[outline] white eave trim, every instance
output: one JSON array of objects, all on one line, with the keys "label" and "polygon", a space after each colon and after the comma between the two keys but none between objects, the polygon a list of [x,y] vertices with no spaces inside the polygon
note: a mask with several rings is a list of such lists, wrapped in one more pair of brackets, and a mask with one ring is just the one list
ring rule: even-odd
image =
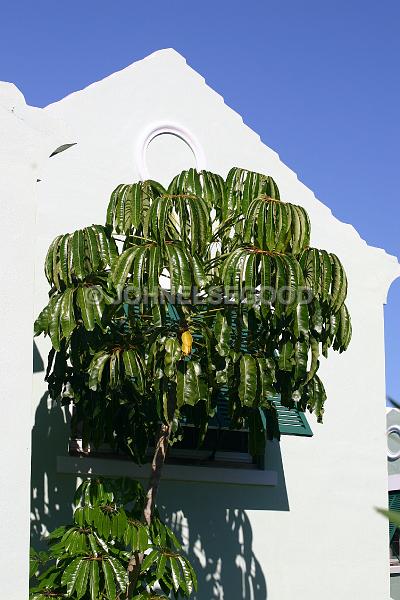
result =
[{"label": "white eave trim", "polygon": [[[248,469],[217,467],[210,467],[179,465],[167,465],[163,469],[163,480],[170,481],[202,482],[206,483],[266,486],[277,486],[277,472],[258,469]],[[135,479],[148,479],[149,473],[149,465],[140,466],[130,461],[121,461],[109,459],[86,457],[57,456],[57,471],[61,473],[72,474],[79,476],[101,475],[107,477],[129,477]]]}]

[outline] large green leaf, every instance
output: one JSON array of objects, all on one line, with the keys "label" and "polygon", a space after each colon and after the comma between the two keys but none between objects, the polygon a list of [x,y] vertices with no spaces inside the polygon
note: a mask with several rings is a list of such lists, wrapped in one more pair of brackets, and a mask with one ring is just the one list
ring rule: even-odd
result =
[{"label": "large green leaf", "polygon": [[95,391],[100,387],[103,371],[106,364],[110,358],[110,352],[103,350],[95,354],[89,366],[88,373],[89,371],[89,388]]},{"label": "large green leaf", "polygon": [[142,247],[134,246],[124,251],[118,258],[113,266],[112,271],[112,281],[115,287],[123,287],[125,284],[132,266],[134,260],[136,255],[144,250]]},{"label": "large green leaf", "polygon": [[209,395],[205,378],[200,363],[191,359],[190,361],[183,361],[178,364],[177,377],[177,403],[179,408],[185,405],[189,405],[193,406],[203,400],[207,402]]},{"label": "large green leaf", "polygon": [[270,358],[261,357],[257,357],[258,374],[259,390],[260,401],[265,404],[270,396],[273,396],[275,393],[275,365],[274,361]]},{"label": "large green leaf", "polygon": [[89,581],[90,585],[90,600],[98,600],[99,590],[99,566],[97,560],[92,560],[90,563],[90,572],[89,577],[90,577]]},{"label": "large green leaf", "polygon": [[240,364],[240,372],[239,397],[244,406],[252,407],[256,399],[257,385],[257,364],[255,358],[249,354],[245,354],[241,357]]},{"label": "large green leaf", "polygon": [[333,344],[333,348],[342,352],[346,350],[350,342],[352,334],[352,329],[350,316],[347,308],[345,304],[343,303],[339,311],[339,324],[337,330],[336,336]]},{"label": "large green leaf", "polygon": [[65,569],[62,575],[61,581],[62,585],[65,585],[67,589],[67,595],[71,596],[75,588],[81,565],[84,561],[82,557],[77,557],[71,561]]},{"label": "large green leaf", "polygon": [[336,255],[331,253],[330,255],[332,264],[332,278],[331,301],[332,308],[336,311],[340,309],[344,302],[346,298],[347,292],[347,279],[346,274],[342,265],[340,261]]},{"label": "large green leaf", "polygon": [[293,366],[292,359],[293,354],[294,350],[292,340],[287,340],[281,344],[279,352],[279,358],[278,362],[279,366],[282,371],[291,371]]},{"label": "large green leaf", "polygon": [[84,596],[86,592],[88,581],[89,576],[90,564],[88,560],[83,560],[80,564],[75,584],[76,596],[78,600]]},{"label": "large green leaf", "polygon": [[72,332],[76,326],[76,322],[74,312],[74,288],[69,288],[63,293],[63,297],[61,302],[60,311],[61,326],[64,337],[69,338]]},{"label": "large green leaf", "polygon": [[53,346],[55,350],[60,351],[60,319],[61,307],[63,298],[63,294],[59,294],[52,297],[49,304],[49,310],[50,314],[49,319],[49,333],[51,340]]},{"label": "large green leaf", "polygon": [[178,361],[182,358],[182,352],[181,345],[177,338],[168,337],[165,341],[164,345],[165,349],[164,368],[164,372],[166,376],[171,379],[176,377],[176,369]]},{"label": "large green leaf", "polygon": [[294,336],[298,339],[301,337],[308,338],[310,325],[309,322],[309,313],[307,304],[303,303],[298,303],[295,308],[294,315],[294,321],[293,330]]},{"label": "large green leaf", "polygon": [[76,296],[77,304],[80,309],[81,314],[84,326],[87,331],[93,331],[95,324],[95,315],[92,298],[89,287],[79,286],[76,292]]},{"label": "large green leaf", "polygon": [[102,563],[102,568],[104,576],[106,593],[107,600],[116,600],[116,585],[113,570],[110,563],[107,559],[103,559]]},{"label": "large green leaf", "polygon": [[145,370],[142,358],[139,353],[131,349],[129,350],[124,350],[122,355],[125,372],[126,376],[132,378],[134,386],[137,389],[138,393],[143,394],[145,390]]},{"label": "large green leaf", "polygon": [[117,558],[110,556],[108,559],[114,574],[116,580],[121,591],[124,592],[128,583],[128,578],[126,569]]},{"label": "large green leaf", "polygon": [[216,349],[221,356],[228,356],[230,348],[231,327],[228,322],[227,318],[220,312],[218,312],[215,319],[214,328],[214,334],[216,339],[217,345]]}]

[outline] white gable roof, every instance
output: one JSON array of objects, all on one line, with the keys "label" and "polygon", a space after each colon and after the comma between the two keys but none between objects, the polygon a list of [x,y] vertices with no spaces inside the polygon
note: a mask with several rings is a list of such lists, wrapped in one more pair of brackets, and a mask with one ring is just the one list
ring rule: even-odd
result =
[{"label": "white gable roof", "polygon": [[[68,96],[46,108],[47,112],[64,120],[70,128],[70,138],[64,141],[77,144],[52,162],[43,191],[51,199],[57,211],[67,195],[70,201],[79,197],[81,223],[73,222],[74,227],[95,220],[102,222],[108,195],[118,183],[139,180],[141,172],[137,159],[139,146],[152,128],[168,124],[188,131],[203,152],[202,167],[225,175],[232,166],[239,166],[272,175],[277,182],[283,199],[303,205],[309,213],[312,224],[312,244],[336,253],[342,258],[350,277],[362,278],[368,289],[376,291],[383,302],[390,284],[400,273],[400,267],[396,258],[388,255],[382,250],[368,246],[351,225],[343,223],[333,216],[330,209],[316,199],[312,191],[299,181],[295,173],[280,160],[278,154],[265,145],[257,134],[244,124],[240,115],[226,105],[222,97],[209,87],[201,76],[188,66],[184,58],[171,48],[157,52],[104,79]],[[154,179],[162,174],[162,164],[159,173],[149,173]],[[84,205],[92,207],[86,212],[82,203],[82,193],[85,199]],[[65,219],[68,223],[67,206]],[[93,212],[93,201],[97,207]]]}]

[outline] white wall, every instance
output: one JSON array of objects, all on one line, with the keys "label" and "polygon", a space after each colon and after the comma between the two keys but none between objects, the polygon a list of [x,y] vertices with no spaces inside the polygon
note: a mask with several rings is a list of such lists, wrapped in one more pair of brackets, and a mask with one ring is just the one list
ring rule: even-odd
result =
[{"label": "white wall", "polygon": [[[312,243],[340,255],[349,276],[349,305],[353,317],[354,335],[349,351],[342,355],[332,354],[321,368],[328,395],[325,425],[313,424],[314,438],[284,437],[281,444],[283,470],[278,488],[224,487],[199,484],[164,484],[162,494],[166,512],[182,523],[203,585],[199,600],[241,598],[267,600],[362,598],[366,600],[389,599],[387,524],[374,511],[374,506],[385,506],[387,498],[383,324],[383,304],[389,284],[400,272],[397,261],[377,249],[369,248],[350,225],[341,224],[331,213],[261,141],[204,81],[172,50],[156,54],[45,109],[46,114],[64,119],[72,129],[69,141],[77,144],[46,162],[38,189],[36,270],[40,273],[49,242],[59,233],[104,220],[105,209],[110,192],[119,183],[138,179],[137,143],[153,123],[176,124],[188,129],[204,150],[206,167],[224,175],[233,164],[271,174],[277,181],[283,198],[306,207],[313,223]],[[65,508],[64,489],[68,477],[55,474],[51,458],[35,479],[40,487],[36,510],[52,523]],[[40,418],[49,417],[42,372],[34,377],[37,443],[41,440]],[[35,291],[35,313],[46,303],[47,286],[44,276],[38,276]],[[172,159],[156,158],[153,153],[151,160],[154,171],[149,176],[163,180]],[[62,423],[57,421],[47,441],[49,455],[54,440],[63,448]],[[41,339],[37,345],[44,361],[49,346]]]},{"label": "white wall", "polygon": [[23,96],[12,84],[0,83],[0,236],[1,272],[2,277],[0,299],[1,338],[0,353],[2,417],[0,421],[1,450],[0,455],[0,505],[1,525],[0,548],[0,583],[2,595],[6,598],[23,600],[28,597],[28,567],[29,531],[31,419],[32,375],[32,333],[33,311],[36,198],[37,180],[40,176],[41,166],[52,150],[59,144],[58,137],[60,130],[52,118],[41,111],[26,106]]}]

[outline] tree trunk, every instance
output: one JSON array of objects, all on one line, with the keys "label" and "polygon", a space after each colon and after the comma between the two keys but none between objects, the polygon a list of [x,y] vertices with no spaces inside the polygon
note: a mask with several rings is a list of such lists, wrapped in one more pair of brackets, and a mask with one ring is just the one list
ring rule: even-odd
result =
[{"label": "tree trunk", "polygon": [[[152,460],[151,470],[146,497],[146,502],[143,513],[144,522],[149,526],[152,520],[157,494],[168,447],[168,443],[172,428],[172,420],[167,424],[162,424]],[[129,583],[126,596],[128,599],[132,597],[135,590],[140,573],[142,561],[144,557],[142,553],[135,552],[129,561],[128,568]]]},{"label": "tree trunk", "polygon": [[169,438],[171,433],[172,425],[172,421],[168,424],[162,424],[153,459],[151,472],[146,499],[146,504],[144,510],[144,518],[147,525],[150,525],[152,518],[160,481],[168,447]]}]

